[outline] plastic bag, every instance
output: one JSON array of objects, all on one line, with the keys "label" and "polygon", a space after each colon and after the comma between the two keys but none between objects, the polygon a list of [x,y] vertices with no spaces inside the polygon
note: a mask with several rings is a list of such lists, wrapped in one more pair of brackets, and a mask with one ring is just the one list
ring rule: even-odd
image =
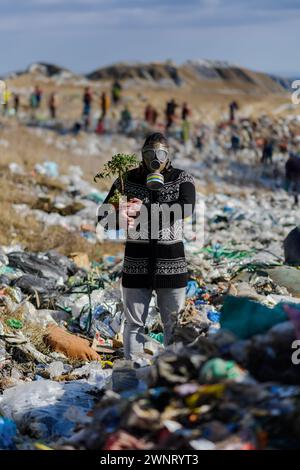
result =
[{"label": "plastic bag", "polygon": [[6,389],[0,399],[0,411],[6,418],[13,419],[22,433],[29,433],[36,438],[57,438],[61,436],[70,436],[75,424],[66,417],[66,413],[69,408],[74,406],[86,414],[90,410],[93,405],[93,398],[90,393],[93,389],[93,385],[80,381],[65,383],[60,383],[47,380],[41,380],[33,382],[22,384],[12,388]]}]

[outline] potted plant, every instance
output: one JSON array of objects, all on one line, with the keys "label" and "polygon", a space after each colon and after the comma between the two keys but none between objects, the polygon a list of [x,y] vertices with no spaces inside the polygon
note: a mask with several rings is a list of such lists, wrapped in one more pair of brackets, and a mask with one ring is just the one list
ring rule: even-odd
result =
[{"label": "potted plant", "polygon": [[124,194],[126,177],[129,170],[139,165],[137,158],[135,154],[127,154],[119,153],[112,156],[111,160],[106,163],[101,171],[95,175],[94,180],[96,183],[97,178],[103,179],[104,178],[110,178],[113,176],[118,176],[120,181],[120,191],[115,189],[113,196],[109,199],[109,203],[113,204],[114,206],[118,206],[122,197]]}]

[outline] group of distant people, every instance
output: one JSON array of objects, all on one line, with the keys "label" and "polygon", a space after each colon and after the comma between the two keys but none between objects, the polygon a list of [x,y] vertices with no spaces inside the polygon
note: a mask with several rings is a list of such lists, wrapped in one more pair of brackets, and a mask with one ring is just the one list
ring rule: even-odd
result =
[{"label": "group of distant people", "polygon": [[[41,106],[42,101],[43,97],[43,90],[37,85],[34,89],[30,95],[29,102],[32,113],[32,116],[34,119],[36,110],[38,110]],[[51,119],[56,119],[57,117],[57,113],[58,101],[56,92],[51,92],[48,98],[48,104],[47,102],[49,114]]]},{"label": "group of distant people", "polygon": [[[294,197],[294,203],[298,206],[300,197],[300,155],[299,140],[297,135],[284,121],[278,122],[267,116],[263,115],[255,120],[251,119],[237,119],[236,113],[239,108],[238,103],[234,102],[229,104],[229,121],[220,124],[216,126],[216,133],[214,136],[215,141],[219,140],[220,132],[226,128],[230,130],[230,149],[235,155],[239,150],[246,149],[254,151],[257,157],[257,162],[260,162],[264,168],[273,166],[273,158],[275,151],[287,156],[285,164],[285,189],[289,191]],[[278,169],[275,164],[274,169],[274,176],[278,173]]]},{"label": "group of distant people", "polygon": [[[110,95],[105,91],[102,92],[100,99],[100,109],[101,111],[96,128],[96,133],[101,134],[105,131],[105,119],[107,116],[112,105],[116,106],[121,102],[122,94],[122,85],[117,81],[115,81],[112,86]],[[83,123],[83,129],[88,130],[90,126],[90,118],[93,100],[93,95],[90,87],[85,87],[82,99],[83,109],[82,113]],[[167,133],[171,128],[178,120],[176,113],[178,107],[179,107],[174,98],[166,103],[165,113],[165,129]],[[128,105],[125,105],[121,112],[118,126],[120,133],[127,133],[133,128],[133,117]],[[182,135],[182,139],[185,143],[190,137],[190,128],[189,119],[191,115],[191,110],[187,102],[184,102],[181,107]],[[158,120],[159,113],[153,104],[148,103],[144,110],[144,120],[150,127],[154,127],[158,124],[157,120]],[[81,127],[77,122],[76,133]]]},{"label": "group of distant people", "polygon": [[[107,91],[102,92],[99,103],[101,112],[98,121],[97,125],[96,132],[100,134],[104,132],[104,121],[108,114],[112,104],[117,106],[121,100],[122,96],[122,87],[119,81],[116,80],[113,84],[111,90],[111,97]],[[83,110],[82,114],[83,120],[83,126],[85,130],[88,130],[90,126],[90,118],[92,107],[93,99],[93,95],[90,87],[85,87],[82,100],[83,104]]]},{"label": "group of distant people", "polygon": [[5,115],[8,113],[9,108],[9,104],[11,100],[11,97],[13,100],[13,111],[15,115],[17,115],[19,110],[20,100],[19,94],[17,93],[13,93],[12,95],[10,91],[6,89],[4,93],[3,100],[4,101],[2,105],[2,114]]},{"label": "group of distant people", "polygon": [[[103,121],[107,115],[111,106],[111,101],[115,106],[121,101],[122,93],[122,87],[119,81],[115,81],[112,86],[111,91],[111,96],[105,91],[101,94],[100,101],[100,106],[101,112],[99,120]],[[88,130],[90,123],[90,118],[93,99],[93,95],[90,87],[85,87],[82,99],[83,105],[82,115],[84,128]],[[29,108],[31,111],[31,117],[35,119],[37,110],[39,110],[43,101],[44,93],[40,86],[36,85],[31,92],[29,96],[28,103]],[[11,109],[11,105],[13,106],[14,114],[17,115],[20,107],[20,95],[17,93],[12,94],[6,89],[4,98],[4,102],[2,110],[4,115],[8,114],[8,109]],[[47,106],[50,118],[55,120],[57,117],[58,103],[57,93],[54,91],[49,94],[48,99]]]},{"label": "group of distant people", "polygon": [[[263,117],[256,120],[243,120],[238,117],[239,104],[235,101],[231,101],[228,105],[228,122],[216,126],[215,140],[218,141],[218,134],[224,126],[228,128],[231,136],[230,146],[231,150],[234,154],[239,150],[245,148],[253,150],[260,161],[264,166],[273,164],[273,156],[275,148],[278,148],[281,153],[288,153],[287,138],[277,134],[272,123],[266,124]],[[193,141],[195,147],[201,152],[205,144],[206,132],[203,127],[199,129],[191,139],[190,119],[192,114],[191,109],[188,103],[184,102],[181,106],[173,98],[166,102],[164,113],[165,120],[164,125],[166,134],[171,133],[173,127],[177,130],[180,123],[180,130],[181,140],[183,144]],[[300,156],[294,154],[290,154],[286,166],[286,180],[290,189],[295,197],[295,203],[298,204],[300,189]],[[115,82],[112,87],[111,94],[111,99],[107,92],[103,92],[100,99],[101,113],[96,131],[100,133],[104,132],[103,122],[111,106],[111,100],[116,106],[121,100],[121,87],[119,83]],[[148,103],[144,110],[144,120],[150,127],[161,126],[158,122],[159,112],[152,103]],[[127,133],[132,127],[133,118],[128,106],[125,106],[120,114],[119,129],[120,133]],[[88,117],[91,109],[92,97],[90,89],[86,87],[83,97],[83,116]],[[90,124],[87,119],[85,129]]]},{"label": "group of distant people", "polygon": [[239,104],[235,101],[229,102],[229,115],[228,113],[229,120],[228,124],[231,129],[231,151],[235,153],[245,147],[253,149],[263,165],[270,165],[273,161],[274,150],[278,140],[279,140],[278,145],[282,152],[286,151],[286,144],[280,139],[278,137],[272,128],[272,126],[266,131],[262,132],[262,123],[257,122],[254,120],[237,120],[237,112],[239,109]]},{"label": "group of distant people", "polygon": [[[122,100],[122,84],[116,79],[111,86],[110,94],[108,91],[103,91],[97,101],[100,112],[95,131],[99,134],[105,133],[106,128],[106,119],[112,106],[117,107]],[[181,116],[181,134],[183,142],[187,142],[190,137],[190,126],[189,119],[191,115],[191,109],[186,101],[181,106],[180,117],[176,116],[179,106],[173,98],[167,102],[164,112],[166,132],[170,131],[173,125],[179,122]],[[82,111],[81,120],[76,121],[73,127],[73,132],[76,134],[82,130],[88,131],[91,126],[91,115],[93,106],[95,102],[95,94],[89,86],[84,88],[82,96]],[[40,86],[36,85],[30,93],[28,103],[32,119],[36,119],[37,113],[45,99],[44,92]],[[124,108],[120,110],[118,127],[120,132],[127,133],[133,128],[133,117],[128,105],[124,104]],[[144,113],[144,121],[151,127],[158,125],[158,119],[159,113],[153,104],[148,103],[145,108]],[[58,109],[59,105],[56,91],[53,91],[48,95],[47,104],[50,119],[56,120],[58,116]],[[16,92],[13,96],[14,102],[14,112],[17,116],[20,106],[20,96]],[[7,114],[8,104],[11,97],[9,93],[5,102],[3,113]]]},{"label": "group of distant people", "polygon": [[[14,115],[18,115],[20,107],[20,95],[17,93],[12,93],[7,89],[4,97],[3,112],[5,116],[8,112],[8,110],[13,110]],[[28,105],[31,111],[31,116],[35,118],[35,113],[40,107],[42,102],[43,94],[43,90],[37,85],[30,94],[29,97]],[[48,103],[49,114],[52,119],[56,119],[57,101],[56,93],[52,92],[49,96]]]},{"label": "group of distant people", "polygon": [[[169,130],[173,124],[176,120],[176,111],[179,105],[176,102],[174,98],[172,99],[166,103],[165,115],[166,119],[166,130]],[[187,102],[184,102],[181,109],[181,117],[182,121],[187,121],[191,114],[191,110]]]},{"label": "group of distant people", "polygon": [[[283,135],[279,126],[276,127],[270,118],[262,116],[255,120],[238,118],[239,103],[232,101],[228,105],[228,121],[221,122],[215,126],[213,139],[222,146],[224,142],[224,131],[227,141],[229,132],[231,153],[235,154],[240,150],[247,148],[255,152],[257,159],[265,166],[272,165],[275,148],[288,155],[286,166],[286,178],[287,188],[295,195],[295,204],[299,203],[300,183],[300,153],[291,149],[292,135]],[[180,130],[181,141],[185,144],[190,140],[199,151],[204,149],[208,131],[205,125],[195,128],[192,137],[190,127],[191,109],[188,103],[184,101],[180,106],[173,98],[166,102],[164,113],[164,122],[158,123],[159,112],[152,103],[147,103],[144,110],[144,122],[150,127],[164,127],[167,134],[175,130],[174,135],[178,136],[178,130]],[[112,84],[110,92],[104,90],[97,99],[99,114],[95,132],[102,135],[106,130],[106,119],[112,107],[118,108],[119,103],[122,103],[122,86],[117,80]],[[82,119],[74,124],[72,130],[74,134],[78,134],[82,129],[86,131],[90,129],[92,108],[95,101],[95,95],[89,86],[84,88],[82,99]],[[119,111],[118,131],[127,134],[134,129],[133,122],[133,116],[127,104]],[[20,95],[6,90],[4,98],[3,115],[13,110],[14,115],[18,115],[20,106]],[[44,93],[40,86],[36,84],[29,97],[29,107],[34,118],[44,99]],[[58,100],[56,91],[52,91],[48,96],[47,103],[50,119],[57,119]],[[269,118],[270,122],[266,122]]]},{"label": "group of distant people", "polygon": [[[164,113],[165,119],[165,132],[168,133],[174,125],[180,121],[176,113],[179,106],[173,97],[168,103],[167,101]],[[183,142],[187,142],[190,137],[190,128],[189,119],[191,115],[191,110],[187,102],[184,102],[181,107],[181,136]],[[156,108],[151,104],[147,104],[144,111],[144,119],[147,124],[152,127],[157,125],[157,121],[159,114]]]}]

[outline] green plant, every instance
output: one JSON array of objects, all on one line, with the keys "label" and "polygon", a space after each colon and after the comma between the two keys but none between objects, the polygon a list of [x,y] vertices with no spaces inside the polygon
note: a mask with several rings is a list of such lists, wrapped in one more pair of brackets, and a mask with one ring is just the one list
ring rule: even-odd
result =
[{"label": "green plant", "polygon": [[95,183],[97,179],[111,178],[113,176],[118,176],[120,181],[121,191],[115,190],[114,195],[110,199],[110,203],[117,203],[124,194],[126,177],[129,170],[137,166],[138,164],[137,158],[135,154],[127,154],[119,153],[114,155],[113,155],[112,159],[106,163],[101,171],[95,175],[94,179]]},{"label": "green plant", "polygon": [[118,206],[119,203],[122,198],[122,194],[119,190],[115,189],[114,193],[109,199],[109,203],[111,203],[113,205]]}]

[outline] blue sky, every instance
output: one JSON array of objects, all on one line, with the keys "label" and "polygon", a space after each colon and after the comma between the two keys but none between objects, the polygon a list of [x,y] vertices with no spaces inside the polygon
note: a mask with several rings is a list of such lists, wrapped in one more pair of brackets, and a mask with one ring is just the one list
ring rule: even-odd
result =
[{"label": "blue sky", "polygon": [[172,59],[179,63],[189,59],[199,58],[225,60],[254,69],[300,78],[299,52],[300,48],[300,0],[0,0],[0,28],[1,54],[0,73],[23,69],[30,63],[37,61],[53,62],[67,67],[77,72],[89,72],[100,66],[122,61],[146,61]]}]

